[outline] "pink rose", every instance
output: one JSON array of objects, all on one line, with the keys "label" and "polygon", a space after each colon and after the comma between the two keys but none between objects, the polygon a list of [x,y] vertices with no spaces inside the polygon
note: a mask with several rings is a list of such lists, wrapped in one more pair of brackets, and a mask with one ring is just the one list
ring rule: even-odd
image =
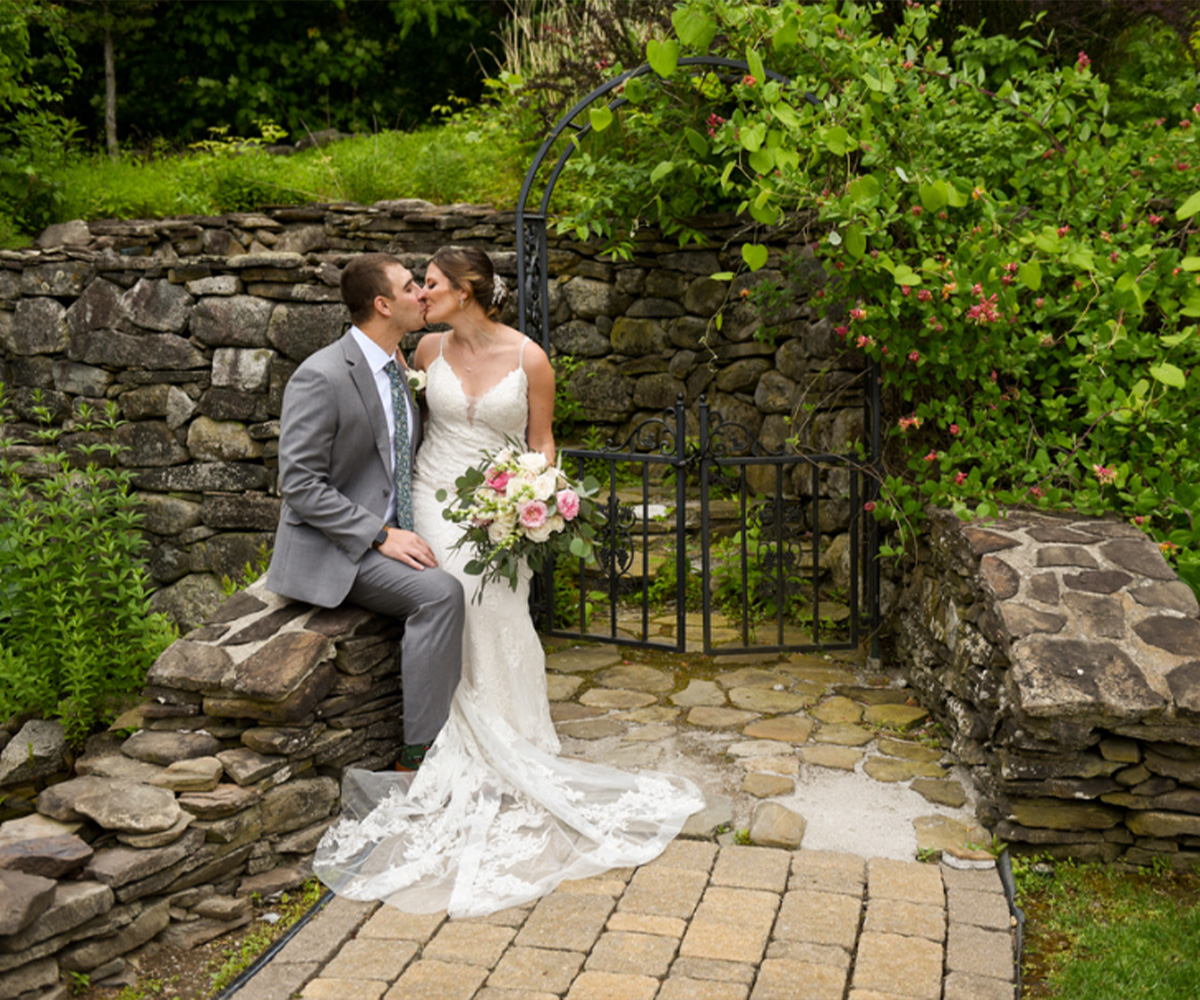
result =
[{"label": "pink rose", "polygon": [[518,520],[522,527],[529,529],[538,528],[544,524],[548,515],[546,503],[535,499],[519,506]]},{"label": "pink rose", "polygon": [[500,471],[493,468],[489,477],[486,481],[487,486],[499,493],[503,493],[507,485],[511,478],[511,473],[504,471]]},{"label": "pink rose", "polygon": [[579,514],[579,497],[572,489],[564,489],[556,494],[557,511],[565,521],[571,521]]}]

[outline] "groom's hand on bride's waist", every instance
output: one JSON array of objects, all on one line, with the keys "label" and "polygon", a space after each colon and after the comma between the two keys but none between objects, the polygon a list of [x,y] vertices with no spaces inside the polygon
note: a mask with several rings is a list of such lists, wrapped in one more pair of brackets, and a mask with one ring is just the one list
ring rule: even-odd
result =
[{"label": "groom's hand on bride's waist", "polygon": [[416,569],[433,568],[437,567],[438,563],[431,548],[426,541],[414,532],[390,526],[387,530],[387,539],[377,548],[382,554],[406,564]]}]

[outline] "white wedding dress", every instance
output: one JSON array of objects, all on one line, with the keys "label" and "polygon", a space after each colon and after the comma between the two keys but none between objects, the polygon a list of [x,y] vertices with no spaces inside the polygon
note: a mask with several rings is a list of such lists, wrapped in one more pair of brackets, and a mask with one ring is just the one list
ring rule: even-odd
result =
[{"label": "white wedding dress", "polygon": [[348,771],[344,780],[341,818],[324,835],[314,859],[314,872],[337,893],[358,900],[380,899],[409,912],[447,911],[455,917],[479,915],[541,897],[563,880],[586,877],[615,867],[641,865],[658,856],[705,800],[687,779],[655,772],[630,773],[557,755],[560,745],[550,717],[544,655],[528,611],[529,571],[524,571],[515,592],[503,581],[492,582],[475,601],[480,578],[464,574],[470,548],[450,549],[463,527],[443,518],[438,489],[453,495],[455,478],[512,439],[526,439],[528,378],[520,364],[481,397],[468,397],[450,364],[439,354],[429,367],[426,397],[430,415],[413,476],[414,527],[432,546],[440,564],[463,581],[466,604],[463,673],[447,722],[417,773]]}]

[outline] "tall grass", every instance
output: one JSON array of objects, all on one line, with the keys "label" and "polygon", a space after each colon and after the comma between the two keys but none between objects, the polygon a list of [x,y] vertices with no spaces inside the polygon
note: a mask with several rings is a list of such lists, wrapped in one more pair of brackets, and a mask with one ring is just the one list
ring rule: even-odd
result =
[{"label": "tall grass", "polygon": [[350,138],[324,147],[284,156],[274,155],[238,139],[181,155],[126,157],[114,162],[102,156],[75,159],[57,174],[63,193],[59,219],[149,218],[183,214],[207,215],[255,209],[267,204],[347,201],[367,204],[384,199],[421,198],[437,203],[470,202],[507,206],[516,202],[526,157],[518,137],[491,124],[480,114],[452,119],[443,125],[412,132],[386,132]]}]

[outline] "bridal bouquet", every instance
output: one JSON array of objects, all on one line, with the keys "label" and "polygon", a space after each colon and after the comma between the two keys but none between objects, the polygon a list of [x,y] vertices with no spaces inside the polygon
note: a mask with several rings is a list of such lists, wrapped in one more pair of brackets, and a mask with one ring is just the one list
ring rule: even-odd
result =
[{"label": "bridal bouquet", "polygon": [[[467,524],[467,529],[455,546],[474,545],[474,558],[467,563],[465,572],[482,577],[480,590],[489,581],[504,578],[515,591],[520,563],[524,560],[536,573],[552,556],[566,554],[592,562],[596,532],[593,523],[598,482],[590,475],[581,483],[570,480],[561,469],[548,463],[541,451],[520,451],[521,446],[512,442],[457,479],[454,499],[442,513],[446,519]],[[437,492],[439,501],[447,500],[446,489]]]}]

